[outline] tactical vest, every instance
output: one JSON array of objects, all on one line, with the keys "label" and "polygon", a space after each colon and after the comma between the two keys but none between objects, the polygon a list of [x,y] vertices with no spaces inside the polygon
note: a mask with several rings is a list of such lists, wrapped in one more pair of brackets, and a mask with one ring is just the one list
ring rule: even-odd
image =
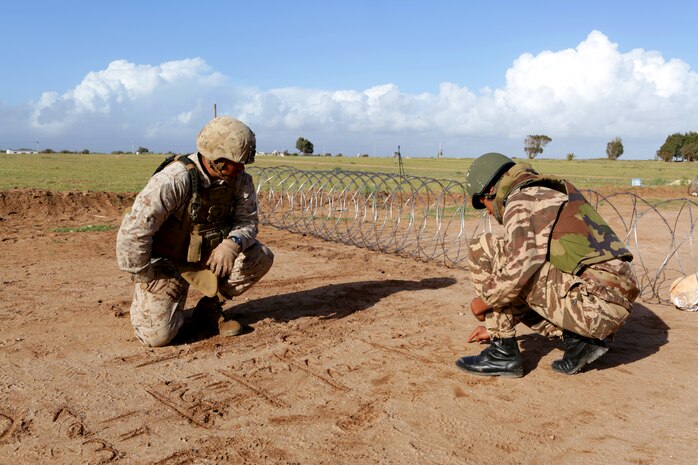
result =
[{"label": "tactical vest", "polygon": [[494,204],[495,216],[500,224],[508,196],[515,190],[532,186],[540,186],[553,189],[567,195],[567,200],[562,206],[552,230],[549,246],[548,259],[556,268],[566,273],[579,274],[588,266],[616,259],[630,261],[634,258],[622,242],[594,208],[570,182],[560,178],[538,175],[528,163],[516,163],[497,183]]},{"label": "tactical vest", "polygon": [[206,189],[202,189],[200,176],[196,164],[185,155],[169,157],[156,169],[155,174],[171,163],[176,162],[183,163],[187,169],[191,183],[191,193],[186,208],[179,211],[169,217],[153,237],[153,256],[165,257],[179,261],[193,263],[201,262],[206,259],[212,250],[226,238],[231,229],[234,206],[235,194],[238,182],[232,182]]}]

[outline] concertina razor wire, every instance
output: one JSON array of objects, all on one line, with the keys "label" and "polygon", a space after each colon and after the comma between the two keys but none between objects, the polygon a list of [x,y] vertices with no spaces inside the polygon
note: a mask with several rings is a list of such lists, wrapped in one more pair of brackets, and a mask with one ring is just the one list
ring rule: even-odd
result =
[{"label": "concertina razor wire", "polygon": [[[268,168],[253,168],[249,170],[256,181],[260,221],[273,227],[327,240],[467,270],[468,241],[485,232],[502,228],[485,213],[470,206],[463,182],[414,176],[336,170],[328,171],[308,171],[283,166]],[[669,303],[669,288],[674,280],[697,271],[698,255],[695,244],[698,201],[688,198],[656,201],[642,198],[631,192],[620,192],[605,196],[595,190],[582,190],[584,195],[625,243],[634,256],[632,264],[641,290],[640,298],[646,302]]]}]

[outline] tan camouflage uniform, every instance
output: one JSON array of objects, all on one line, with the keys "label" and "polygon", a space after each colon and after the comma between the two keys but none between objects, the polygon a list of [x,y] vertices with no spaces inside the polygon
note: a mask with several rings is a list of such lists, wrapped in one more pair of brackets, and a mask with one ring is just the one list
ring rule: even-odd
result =
[{"label": "tan camouflage uniform", "polygon": [[[153,236],[171,215],[184,215],[191,193],[191,181],[184,165],[175,161],[153,176],[136,198],[133,206],[124,218],[117,236],[116,252],[118,264],[121,270],[132,273],[135,281],[152,266],[155,272],[156,279],[148,283],[136,283],[130,312],[132,325],[138,338],[147,346],[164,346],[172,340],[184,322],[183,314],[189,283],[181,277],[175,265],[169,259],[152,257]],[[273,254],[268,248],[257,241],[258,221],[256,195],[251,175],[244,173],[232,182],[239,182],[235,206],[235,222],[228,236],[240,238],[242,251],[236,258],[231,274],[225,279],[219,280],[219,292],[228,298],[242,294],[264,276],[272,266]],[[196,153],[188,157],[196,164],[204,189],[223,181],[209,178],[201,166]]]},{"label": "tan camouflage uniform", "polygon": [[486,314],[485,325],[491,338],[514,338],[516,324],[521,322],[547,337],[561,336],[562,328],[590,338],[603,339],[615,332],[629,316],[628,302],[619,302],[607,288],[616,284],[620,290],[635,290],[635,280],[629,263],[616,259],[591,266],[579,276],[559,271],[548,260],[550,235],[561,207],[567,198],[565,194],[543,186],[532,186],[512,192],[508,197],[503,216],[504,236],[500,238],[488,232],[470,242],[469,264],[476,290],[484,302],[494,309]]}]

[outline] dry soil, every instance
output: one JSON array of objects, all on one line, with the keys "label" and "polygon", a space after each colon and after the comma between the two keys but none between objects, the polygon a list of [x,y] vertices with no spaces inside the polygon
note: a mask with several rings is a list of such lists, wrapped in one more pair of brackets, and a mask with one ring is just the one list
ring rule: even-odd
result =
[{"label": "dry soil", "polygon": [[[550,362],[562,356],[561,344],[521,330],[519,340],[525,361],[525,378],[513,379],[470,377],[453,366],[459,356],[479,353],[483,346],[464,342],[476,322],[466,307],[474,296],[467,272],[378,253],[262,227],[259,238],[277,255],[273,269],[257,286],[225,307],[227,315],[248,324],[249,332],[231,339],[190,328],[169,347],[145,349],[134,336],[128,317],[133,284],[115,265],[115,231],[66,232],[62,229],[90,225],[117,225],[132,196],[101,193],[18,191],[0,193],[0,463],[249,464],[695,464],[698,456],[695,444],[698,428],[697,314],[680,311],[672,307],[638,302],[631,318],[611,343],[612,351],[581,374],[569,377],[552,372]],[[187,307],[193,307],[201,295],[191,292]]]}]

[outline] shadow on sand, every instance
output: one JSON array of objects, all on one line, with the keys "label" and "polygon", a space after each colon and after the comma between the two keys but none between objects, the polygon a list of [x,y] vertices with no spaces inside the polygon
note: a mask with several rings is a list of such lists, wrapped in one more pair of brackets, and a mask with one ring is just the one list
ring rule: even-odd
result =
[{"label": "shadow on sand", "polygon": [[388,279],[390,280],[352,282],[326,285],[311,289],[253,300],[235,305],[227,312],[238,317],[247,325],[266,318],[272,318],[277,321],[286,322],[303,317],[317,317],[323,319],[343,318],[356,312],[368,309],[384,298],[395,293],[405,291],[416,291],[428,289],[438,289],[450,286],[456,283],[455,279],[448,277],[439,277],[435,278],[427,278],[417,281]]},{"label": "shadow on sand", "polygon": [[[363,281],[324,285],[316,288],[257,299],[239,303],[234,300],[231,308],[223,310],[225,317],[234,319],[245,325],[247,334],[254,330],[248,326],[270,317],[279,322],[288,322],[301,317],[316,317],[320,319],[332,319],[343,318],[357,312],[365,310],[373,306],[382,299],[392,294],[405,291],[416,291],[428,289],[438,289],[450,286],[458,282],[452,277],[434,277],[415,281],[411,280],[394,280]],[[216,334],[218,330],[184,326],[172,344],[190,343],[206,339]]]},{"label": "shadow on sand", "polygon": [[[624,325],[608,343],[610,348],[609,352],[597,361],[590,365],[582,371],[597,369],[601,370],[629,364],[647,357],[657,352],[661,346],[668,342],[668,325],[656,314],[640,303],[635,303],[631,316]],[[564,350],[561,340],[552,341],[537,334],[528,334],[517,338],[524,357],[524,369],[526,373],[536,368],[542,358],[555,349],[560,350],[560,359]]]}]

